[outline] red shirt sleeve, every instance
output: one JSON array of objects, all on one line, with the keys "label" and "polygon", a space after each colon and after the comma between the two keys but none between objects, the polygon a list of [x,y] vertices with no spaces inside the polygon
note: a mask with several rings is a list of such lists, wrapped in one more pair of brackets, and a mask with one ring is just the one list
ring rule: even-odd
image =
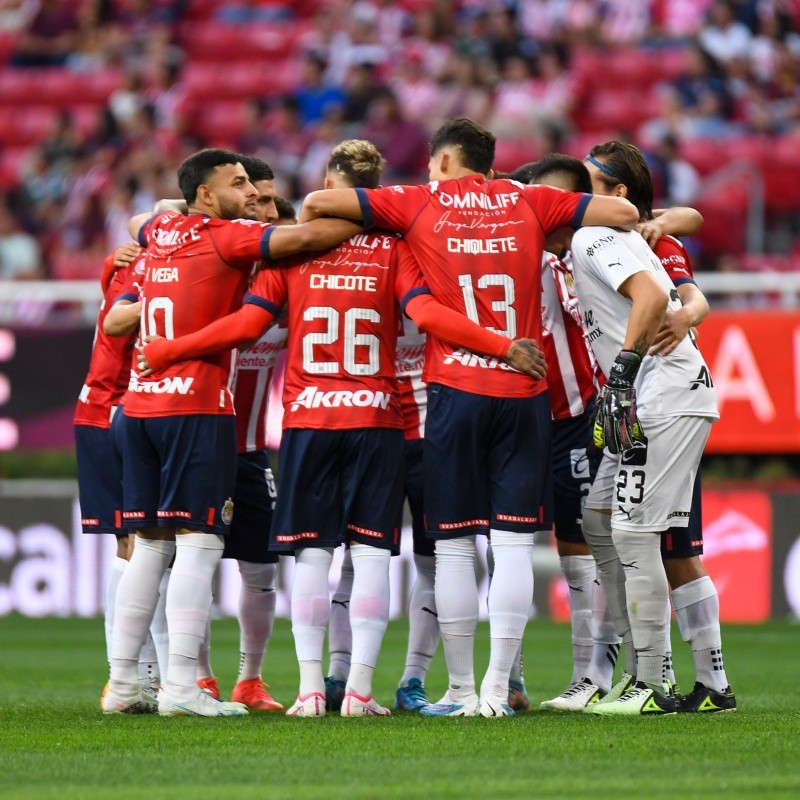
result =
[{"label": "red shirt sleeve", "polygon": [[405,313],[405,308],[410,299],[421,294],[431,294],[430,290],[423,276],[416,258],[407,243],[403,240],[398,239],[395,244],[393,256],[396,260],[395,287],[395,295],[401,308]]},{"label": "red shirt sleeve", "polygon": [[693,270],[689,255],[680,241],[672,236],[665,235],[660,238],[656,244],[654,251],[675,286],[687,283],[694,283]]},{"label": "red shirt sleeve", "polygon": [[593,195],[574,192],[567,192],[557,188],[543,185],[525,186],[523,195],[541,224],[546,235],[564,227],[577,228],[581,226],[585,210]]},{"label": "red shirt sleeve", "polygon": [[288,258],[280,261],[281,269],[264,269],[258,273],[249,292],[245,297],[244,302],[258,306],[277,317],[288,298],[288,286],[287,282],[288,266],[292,263]]},{"label": "red shirt sleeve", "polygon": [[275,315],[257,305],[247,304],[235,313],[219,319],[213,323],[195,332],[173,340],[157,339],[143,346],[143,351],[151,369],[157,372],[179,361],[199,358],[236,347],[259,338],[274,320]]},{"label": "red shirt sleeve", "polygon": [[104,295],[108,289],[115,274],[116,269],[114,265],[114,250],[104,259],[100,279],[101,289]]},{"label": "red shirt sleeve", "polygon": [[373,189],[356,188],[361,207],[363,220],[366,228],[374,226],[405,234],[410,228],[427,201],[430,190],[429,186],[398,186]]},{"label": "red shirt sleeve", "polygon": [[264,261],[269,260],[269,239],[274,229],[274,225],[241,219],[233,220],[207,219],[206,224],[210,235],[217,251],[221,258],[232,267],[239,269],[252,268],[253,263],[260,260]]}]

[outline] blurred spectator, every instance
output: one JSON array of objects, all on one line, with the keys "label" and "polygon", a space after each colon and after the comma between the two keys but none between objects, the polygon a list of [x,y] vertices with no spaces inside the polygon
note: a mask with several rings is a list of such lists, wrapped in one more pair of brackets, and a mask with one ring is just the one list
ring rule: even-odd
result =
[{"label": "blurred spectator", "polygon": [[319,122],[331,109],[342,109],[346,102],[346,97],[342,89],[338,86],[325,84],[324,76],[327,66],[326,60],[317,53],[309,52],[304,56],[300,83],[294,94],[302,122],[307,125]]},{"label": "blurred spectator", "polygon": [[269,136],[266,129],[264,104],[260,99],[252,98],[246,102],[244,127],[236,142],[236,150],[242,153],[253,154],[269,144]]},{"label": "blurred spectator", "polygon": [[75,6],[56,0],[40,0],[39,7],[25,27],[11,62],[14,66],[27,67],[59,66],[64,64],[69,54],[73,51],[78,40],[79,21]]},{"label": "blurred spectator", "polygon": [[380,89],[380,85],[376,79],[375,69],[373,65],[368,63],[363,63],[351,67],[346,75],[344,87],[346,96],[344,112],[344,121],[349,122],[360,122],[365,119],[368,107]]},{"label": "blurred spectator", "polygon": [[332,34],[326,57],[326,66],[325,81],[330,85],[341,86],[345,80],[348,70],[354,65],[367,63],[379,66],[386,61],[389,53],[385,45],[380,42],[377,27],[379,12],[373,3],[360,1],[354,3],[344,16],[344,27]]},{"label": "blurred spectator", "polygon": [[301,194],[306,194],[317,189],[321,188],[332,149],[343,139],[340,115],[335,112],[329,114],[315,127],[314,136],[299,166],[298,172]]},{"label": "blurred spectator", "polygon": [[82,143],[82,136],[75,126],[72,115],[68,110],[61,110],[56,115],[52,132],[42,143],[43,152],[50,161],[55,164],[69,161],[80,147]]},{"label": "blurred spectator", "polygon": [[154,108],[156,122],[159,127],[174,130],[178,127],[180,114],[186,101],[186,92],[181,80],[182,69],[179,63],[171,60],[159,62],[155,86],[146,92],[146,96]]},{"label": "blurred spectator", "polygon": [[37,280],[45,277],[45,271],[43,267],[41,251],[37,240],[31,235],[22,230],[13,214],[4,202],[0,202],[0,280]]},{"label": "blurred spectator", "polygon": [[700,187],[700,177],[696,169],[687,161],[680,156],[677,138],[668,133],[648,155],[647,160],[653,174],[659,206],[690,205]]},{"label": "blurred spectator", "polygon": [[751,33],[747,26],[736,19],[736,4],[730,0],[715,0],[708,12],[708,22],[701,30],[698,38],[702,47],[719,62],[725,63],[736,57],[747,57],[752,37]]},{"label": "blurred spectator", "polygon": [[453,54],[453,47],[448,41],[444,40],[444,25],[443,21],[433,8],[423,8],[416,13],[413,18],[413,33],[404,45],[404,50],[411,49],[418,53],[424,70],[434,80],[439,80],[445,73]]},{"label": "blurred spectator", "polygon": [[442,99],[440,87],[425,70],[424,63],[424,55],[418,48],[410,48],[405,52],[399,67],[390,83],[391,87],[403,109],[403,113],[406,118],[424,125],[429,125],[432,119],[437,113],[440,107]]},{"label": "blurred spectator", "polygon": [[124,126],[129,123],[135,115],[142,107],[146,101],[143,91],[143,84],[141,74],[135,70],[129,70],[126,74],[124,86],[114,91],[109,99],[109,108],[115,120],[119,125]]},{"label": "blurred spectator", "polygon": [[491,88],[498,79],[492,61],[479,61],[475,56],[461,55],[451,65],[451,72],[441,84],[441,104],[432,127],[436,128],[446,120],[452,118],[467,117],[482,125],[488,125],[493,105],[493,98]]},{"label": "blurred spectator", "polygon": [[525,35],[517,28],[513,11],[509,9],[497,9],[490,15],[488,40],[491,56],[495,62],[499,71],[504,73],[508,59],[520,59],[531,62],[537,54],[538,48],[534,39]]},{"label": "blurred spectator", "polygon": [[133,175],[125,177],[120,177],[115,182],[109,198],[106,203],[105,221],[106,243],[106,248],[109,252],[122,244],[130,242],[131,238],[127,228],[129,219],[135,215],[152,209],[154,198],[141,190],[140,181]]}]

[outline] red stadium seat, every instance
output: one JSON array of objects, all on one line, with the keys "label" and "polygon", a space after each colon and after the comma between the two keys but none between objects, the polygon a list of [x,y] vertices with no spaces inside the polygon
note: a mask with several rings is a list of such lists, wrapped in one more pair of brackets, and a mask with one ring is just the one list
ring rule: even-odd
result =
[{"label": "red stadium seat", "polygon": [[746,225],[749,196],[748,182],[740,178],[735,178],[723,187],[719,187],[711,194],[705,194],[693,203],[704,216],[704,223],[696,238],[701,243],[704,254],[714,256],[726,254],[738,255],[744,252],[745,248]]},{"label": "red stadium seat", "polygon": [[725,147],[721,146],[719,141],[712,139],[702,138],[698,139],[682,139],[680,146],[680,155],[691,164],[703,175],[718,169],[730,160]]},{"label": "red stadium seat", "polygon": [[9,148],[3,149],[0,153],[0,189],[5,190],[18,187],[21,182],[21,173],[30,152],[30,148],[26,147],[20,147],[16,148]]},{"label": "red stadium seat", "polygon": [[225,25],[213,20],[201,22],[187,23],[180,26],[180,39],[190,61],[217,61],[221,58],[245,62],[252,59],[261,60],[280,59],[292,53],[298,30],[292,25],[280,24],[261,24],[249,26]]}]

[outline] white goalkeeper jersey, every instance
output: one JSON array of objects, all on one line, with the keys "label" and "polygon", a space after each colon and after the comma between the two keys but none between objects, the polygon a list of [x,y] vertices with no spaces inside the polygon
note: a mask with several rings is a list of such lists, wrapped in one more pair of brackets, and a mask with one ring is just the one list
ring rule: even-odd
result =
[{"label": "white goalkeeper jersey", "polygon": [[[572,249],[575,288],[584,317],[589,343],[600,367],[606,377],[623,344],[632,303],[616,290],[631,275],[646,269],[670,297],[668,310],[675,311],[682,306],[676,289],[657,257],[637,232],[621,232],[610,228],[597,226],[579,229],[573,236]],[[688,334],[670,355],[645,355],[635,382],[638,414],[641,420],[677,416],[698,416],[719,419],[715,391],[709,370],[695,343]]]}]

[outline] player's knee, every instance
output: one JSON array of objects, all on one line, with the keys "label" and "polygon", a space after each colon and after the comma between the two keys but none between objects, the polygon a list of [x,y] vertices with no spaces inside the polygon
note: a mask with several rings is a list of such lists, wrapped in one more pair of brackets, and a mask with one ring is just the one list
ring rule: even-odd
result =
[{"label": "player's knee", "polygon": [[588,508],[584,510],[582,520],[582,531],[586,542],[595,554],[595,548],[600,547],[607,546],[612,544],[611,533],[611,515],[596,510]]},{"label": "player's knee", "polygon": [[247,591],[254,593],[261,593],[274,591],[277,571],[277,564],[262,564],[243,561],[239,560],[238,565],[243,587]]}]

